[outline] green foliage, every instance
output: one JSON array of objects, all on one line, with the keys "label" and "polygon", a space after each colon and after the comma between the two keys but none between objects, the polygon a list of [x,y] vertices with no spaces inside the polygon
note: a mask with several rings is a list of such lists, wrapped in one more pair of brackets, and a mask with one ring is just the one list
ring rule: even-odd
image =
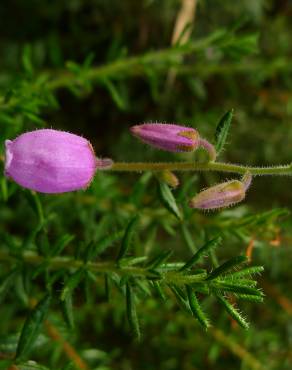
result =
[{"label": "green foliage", "polygon": [[205,314],[201,308],[198,300],[196,296],[195,292],[193,292],[191,287],[190,286],[186,286],[189,303],[191,310],[193,314],[197,319],[203,327],[207,329],[209,327],[209,323],[208,319]]},{"label": "green foliage", "polygon": [[51,297],[48,293],[37,305],[32,311],[29,315],[24,324],[19,340],[17,347],[16,354],[16,359],[26,356],[31,349],[35,341],[41,330],[41,326],[48,312],[49,306],[51,301]]},{"label": "green foliage", "polygon": [[180,271],[191,269],[199,260],[214,249],[220,244],[222,240],[221,237],[217,237],[215,238],[210,240],[205,243],[192,257],[188,262],[181,267]]},{"label": "green foliage", "polygon": [[216,146],[217,157],[223,149],[225,145],[230,127],[233,115],[233,110],[231,110],[224,114],[224,115],[220,120],[216,128],[215,136],[216,140]]},{"label": "green foliage", "polygon": [[159,181],[159,195],[162,202],[169,211],[176,217],[180,220],[182,217],[178,207],[175,199],[169,187],[166,183]]},{"label": "green foliage", "polygon": [[127,314],[129,323],[132,330],[137,339],[140,339],[141,334],[140,331],[138,319],[136,310],[135,297],[133,293],[132,288],[129,282],[126,285],[126,298]]},{"label": "green foliage", "polygon": [[173,190],[158,172],[98,172],[89,188],[84,191],[50,196],[24,190],[4,176],[4,140],[13,139],[22,132],[43,128],[61,129],[82,135],[91,141],[98,157],[109,157],[116,161],[179,163],[202,166],[207,164],[201,153],[166,153],[149,149],[130,136],[128,126],[144,122],[174,122],[196,128],[205,139],[215,138],[215,148],[222,161],[257,167],[291,162],[291,84],[291,4],[287,1],[197,1],[195,20],[189,20],[175,44],[171,42],[182,2],[177,0],[136,0],[17,1],[0,5],[0,131],[2,144],[0,154],[0,369],[30,370],[35,369],[155,369],[159,370],[216,369],[286,370],[291,369],[289,347],[290,342],[288,321],[291,307],[291,178],[255,177],[243,205],[220,211],[206,213],[188,208],[189,199],[203,188],[222,180],[215,172],[175,172],[180,184]]},{"label": "green foliage", "polygon": [[127,252],[130,247],[130,243],[131,243],[133,237],[134,231],[138,222],[138,216],[134,216],[136,217],[132,218],[127,227],[125,230],[121,244],[121,247],[117,257],[117,261],[119,261],[126,256]]}]

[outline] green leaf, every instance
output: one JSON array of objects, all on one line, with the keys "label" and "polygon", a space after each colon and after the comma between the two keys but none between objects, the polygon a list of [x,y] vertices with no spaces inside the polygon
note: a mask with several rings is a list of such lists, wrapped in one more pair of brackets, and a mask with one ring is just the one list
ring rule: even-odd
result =
[{"label": "green leaf", "polygon": [[189,285],[186,285],[187,294],[189,303],[189,305],[193,314],[193,316],[195,316],[201,325],[206,329],[210,326],[209,321],[206,315],[203,311],[200,305],[196,295],[195,293]]},{"label": "green leaf", "polygon": [[22,64],[25,71],[28,75],[32,75],[34,70],[33,68],[32,59],[32,48],[30,44],[26,44],[24,47],[22,55]]},{"label": "green leaf", "polygon": [[63,250],[68,244],[74,240],[75,236],[73,236],[75,235],[65,234],[60,237],[52,248],[51,252],[50,253],[51,256],[57,256],[61,254]]},{"label": "green leaf", "polygon": [[8,192],[8,188],[7,181],[6,177],[2,177],[0,181],[0,185],[2,196],[3,201],[5,202],[7,201],[9,196]]},{"label": "green leaf", "polygon": [[159,181],[158,189],[159,191],[159,196],[161,200],[164,205],[177,219],[182,220],[182,215],[178,207],[175,199],[169,187],[166,183]]},{"label": "green leaf", "polygon": [[4,278],[0,283],[0,303],[3,301],[9,289],[13,283],[16,275],[17,274],[17,270],[13,270],[4,277]]},{"label": "green leaf", "polygon": [[258,52],[258,40],[259,34],[257,33],[254,33],[250,34],[246,34],[238,36],[230,34],[230,42],[225,45],[222,45],[221,50],[227,55],[232,58],[236,60],[239,60],[243,58],[243,56],[251,54]]},{"label": "green leaf", "polygon": [[220,279],[219,282],[220,283],[235,284],[243,286],[247,286],[255,288],[256,287],[257,287],[258,282],[255,280],[239,278],[237,279],[233,278],[232,274],[227,274],[229,275],[225,275],[223,280]]},{"label": "green leaf", "polygon": [[149,269],[153,269],[157,268],[165,262],[173,253],[173,251],[166,251],[161,253],[155,257],[147,264],[147,268]]},{"label": "green leaf", "polygon": [[89,69],[89,68],[93,63],[95,57],[95,53],[94,52],[90,52],[86,57],[83,63],[83,68],[88,69]]},{"label": "green leaf", "polygon": [[233,110],[231,110],[224,114],[224,115],[220,120],[216,128],[215,134],[216,142],[215,146],[217,154],[217,156],[220,154],[223,149],[225,145],[228,133],[230,128],[233,115]]},{"label": "green leaf", "polygon": [[231,275],[233,279],[234,278],[237,279],[237,278],[241,278],[247,275],[250,276],[254,275],[255,274],[260,274],[264,271],[264,267],[262,266],[251,266],[253,267],[248,267],[244,268],[239,271],[230,272],[228,275],[228,276]]},{"label": "green leaf", "polygon": [[44,215],[42,205],[39,196],[36,192],[32,191],[25,191],[24,193],[26,197],[26,198],[34,210],[38,218],[39,222],[39,228],[41,228],[43,226],[44,222]]},{"label": "green leaf", "polygon": [[147,187],[152,177],[152,173],[150,172],[145,172],[139,179],[135,184],[132,190],[130,198],[130,201],[136,205],[136,206],[140,205],[140,204],[145,193],[147,189]]},{"label": "green leaf", "polygon": [[97,242],[95,243],[91,243],[91,247],[89,251],[88,249],[87,255],[85,259],[88,260],[92,260],[105,251],[105,250],[113,245],[113,243],[122,238],[124,234],[124,233],[123,229],[122,231],[118,231],[105,236]]},{"label": "green leaf", "polygon": [[69,60],[70,61],[67,61],[65,65],[68,70],[73,73],[77,75],[81,73],[81,66],[78,64],[74,62]]},{"label": "green leaf", "polygon": [[125,95],[125,91],[121,91],[121,89],[118,89],[113,82],[108,79],[105,79],[104,77],[103,81],[102,81],[109,92],[113,100],[116,104],[118,108],[124,111],[127,110],[128,106],[128,103]]},{"label": "green leaf", "polygon": [[209,253],[210,253],[210,251],[214,249],[221,243],[222,239],[220,236],[218,237],[216,237],[208,241],[191,257],[189,261],[182,266],[179,271],[184,271],[192,268],[201,258]]},{"label": "green leaf", "polygon": [[110,299],[110,294],[111,290],[110,279],[108,274],[104,274],[104,286],[106,301],[109,301]]},{"label": "green leaf", "polygon": [[191,234],[186,224],[184,223],[182,223],[181,228],[181,232],[184,240],[189,249],[192,253],[195,253],[197,249],[194,242]]},{"label": "green leaf", "polygon": [[215,282],[211,284],[212,289],[221,292],[232,292],[236,294],[244,294],[257,296],[262,298],[263,294],[259,289],[253,287],[241,285],[242,284],[231,283],[221,282],[220,280]]},{"label": "green leaf", "polygon": [[[16,368],[19,370],[50,370],[49,368],[39,364],[34,361],[27,361],[29,362],[22,363],[18,363]],[[13,369],[13,367],[10,368]]]},{"label": "green leaf", "polygon": [[232,269],[240,265],[240,264],[248,262],[248,258],[245,256],[239,256],[232,258],[224,263],[218,267],[208,276],[206,280],[212,280],[223,274]]},{"label": "green leaf", "polygon": [[128,321],[132,331],[137,339],[138,339],[139,341],[141,336],[139,323],[137,313],[136,311],[135,298],[132,287],[129,282],[127,282],[126,287],[126,304]]},{"label": "green leaf", "polygon": [[131,242],[138,222],[139,217],[137,215],[133,217],[128,224],[126,229],[121,243],[121,247],[117,257],[117,261],[121,260],[124,256],[125,257],[130,247]]},{"label": "green leaf", "polygon": [[74,317],[73,310],[72,297],[73,296],[68,294],[63,301],[62,299],[61,301],[62,313],[67,324],[70,329],[74,329]]},{"label": "green leaf", "polygon": [[81,268],[72,274],[66,283],[62,291],[61,296],[61,300],[65,300],[69,295],[72,295],[73,290],[78,286],[80,282],[83,278],[85,274],[85,270],[82,268]]},{"label": "green leaf", "polygon": [[156,292],[158,296],[162,301],[166,301],[166,297],[163,291],[159,282],[157,281],[151,281],[149,282]]},{"label": "green leaf", "polygon": [[18,342],[16,353],[16,360],[26,355],[31,349],[41,330],[41,326],[48,312],[51,300],[50,294],[47,294],[37,305],[31,312],[25,322]]},{"label": "green leaf", "polygon": [[36,234],[35,242],[37,246],[38,253],[41,255],[45,256],[49,256],[51,252],[51,247],[49,241],[47,232],[43,229]]},{"label": "green leaf", "polygon": [[236,294],[236,297],[239,299],[252,302],[255,303],[262,303],[264,299],[264,297],[262,296],[251,295],[245,294]]},{"label": "green leaf", "polygon": [[217,295],[217,298],[220,303],[224,306],[226,310],[230,315],[239,325],[245,329],[249,329],[249,325],[247,321],[246,320],[236,308],[222,296],[221,295]]},{"label": "green leaf", "polygon": [[185,312],[190,313],[191,311],[186,295],[180,287],[170,284],[169,285],[169,286],[177,301],[179,305]]},{"label": "green leaf", "polygon": [[[74,364],[75,363],[70,362],[69,363],[63,366],[61,370],[76,370],[76,368]],[[106,370],[108,369],[103,369]]]},{"label": "green leaf", "polygon": [[123,258],[120,262],[120,266],[125,267],[137,265],[141,264],[141,263],[146,261],[149,258],[146,256],[143,256],[139,257],[133,257]]}]

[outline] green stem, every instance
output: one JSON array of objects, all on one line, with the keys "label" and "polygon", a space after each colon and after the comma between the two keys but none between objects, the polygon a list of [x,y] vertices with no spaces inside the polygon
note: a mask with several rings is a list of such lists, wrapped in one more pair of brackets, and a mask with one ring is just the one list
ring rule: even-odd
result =
[{"label": "green stem", "polygon": [[[165,69],[165,63],[170,64],[174,62],[178,64],[178,58],[181,65],[184,61],[179,59],[187,54],[190,54],[202,50],[222,37],[225,31],[219,30],[219,31],[199,40],[185,46],[176,46],[162,50],[150,52],[144,55],[126,58],[114,62],[103,66],[94,67],[84,72],[84,77],[89,80],[93,81],[105,78],[109,78],[114,76],[135,75],[143,74],[147,66],[156,67]],[[72,85],[72,73],[68,72],[67,73],[63,73],[48,84],[49,89],[53,90]]]},{"label": "green stem", "polygon": [[[30,86],[30,92],[36,94],[43,91],[45,86],[45,90],[54,91],[63,88],[68,88],[78,86],[84,84],[84,81],[93,83],[98,82],[102,83],[106,80],[112,78],[117,78],[119,79],[132,76],[146,75],[149,68],[157,70],[168,71],[171,64],[180,65],[184,64],[184,56],[204,50],[209,46],[214,44],[218,40],[219,40],[226,34],[226,30],[219,30],[212,34],[186,45],[174,46],[166,49],[153,51],[145,54],[122,59],[103,65],[88,68],[82,70],[82,66],[79,74],[67,70],[53,71],[48,71],[43,74],[47,78],[45,84],[39,82],[41,75],[34,78],[36,82]],[[0,96],[0,109],[10,109],[18,105],[20,98],[16,96],[11,98],[7,102],[4,96]]]},{"label": "green stem", "polygon": [[217,162],[195,163],[197,162],[162,162],[158,163],[146,162],[115,162],[110,169],[111,171],[126,172],[162,171],[166,170],[173,171],[208,171],[227,172],[240,174],[244,174],[249,171],[253,176],[260,175],[292,175],[292,164],[267,167],[253,167],[227,163]]},{"label": "green stem", "polygon": [[[130,275],[130,276],[148,279],[154,278],[158,278],[156,274],[143,267],[129,266],[122,267],[112,261],[104,262],[89,262],[85,263],[81,260],[77,260],[67,257],[61,257],[47,258],[31,252],[24,252],[21,257],[12,255],[4,251],[0,251],[0,263],[14,263],[20,260],[29,265],[38,266],[46,264],[48,269],[53,270],[58,270],[62,268],[69,269],[75,269],[77,270],[83,267],[95,273],[99,273],[103,274],[108,273],[115,273],[121,276]],[[186,284],[204,282],[206,278],[206,273],[202,273],[191,275],[185,275],[176,271],[163,271],[161,274],[160,280],[167,284],[173,284],[182,285]]]}]

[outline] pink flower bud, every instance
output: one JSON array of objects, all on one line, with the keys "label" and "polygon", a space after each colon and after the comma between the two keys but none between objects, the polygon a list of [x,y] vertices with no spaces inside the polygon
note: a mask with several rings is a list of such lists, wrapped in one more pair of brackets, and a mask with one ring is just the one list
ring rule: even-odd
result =
[{"label": "pink flower bud", "polygon": [[195,197],[190,200],[189,205],[191,208],[204,209],[214,209],[226,207],[233,205],[241,201],[245,198],[246,192],[251,182],[251,175],[252,174],[248,173],[243,177],[242,181],[234,180],[229,181],[216,185],[205,190],[196,195]]},{"label": "pink flower bud", "polygon": [[214,147],[210,143],[203,139],[201,139],[199,134],[196,130],[192,128],[174,124],[150,123],[143,124],[134,126],[130,129],[133,135],[137,137],[144,142],[154,147],[164,150],[174,152],[187,152],[196,150],[198,147],[202,147],[207,150],[211,159],[215,161],[216,155]]},{"label": "pink flower bud", "polygon": [[133,135],[134,135],[146,143],[160,149],[177,152],[192,151],[198,146],[199,137],[198,133],[195,129],[177,125],[173,124],[168,124],[155,123],[151,124],[146,124],[138,125],[131,127],[131,131]]},{"label": "pink flower bud", "polygon": [[42,129],[25,133],[19,136],[14,141],[8,140],[5,141],[6,150],[5,163],[5,175],[12,178],[15,182],[24,187],[33,190],[44,193],[62,193],[86,188],[93,179],[96,169],[110,167],[112,163],[110,160],[100,160],[96,159],[93,149],[89,141],[79,136],[66,132],[49,129]]}]

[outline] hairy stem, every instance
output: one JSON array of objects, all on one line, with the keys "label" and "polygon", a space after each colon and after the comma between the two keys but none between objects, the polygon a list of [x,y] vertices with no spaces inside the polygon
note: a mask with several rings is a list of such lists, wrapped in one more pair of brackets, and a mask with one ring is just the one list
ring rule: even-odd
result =
[{"label": "hairy stem", "polygon": [[[120,79],[126,77],[144,75],[148,65],[157,70],[168,71],[170,65],[180,65],[184,64],[184,56],[200,51],[213,44],[220,39],[226,34],[226,30],[218,30],[218,31],[187,45],[181,45],[175,46],[165,49],[149,52],[145,54],[116,60],[116,61],[103,65],[88,68],[82,71],[82,76],[68,70],[52,71],[54,72],[47,71],[44,75],[46,78],[45,90],[54,91],[63,88],[68,88],[81,85],[83,80],[89,81],[93,83],[98,82],[103,82],[107,79],[116,77]],[[0,109],[10,109],[16,106],[19,102],[19,97],[11,97],[8,102],[5,96],[0,96]],[[39,82],[39,78],[35,78],[36,83],[31,85],[31,91],[35,93],[42,91],[43,87]]]},{"label": "hairy stem", "polygon": [[247,172],[254,176],[259,175],[292,175],[292,164],[275,166],[265,167],[255,167],[233,164],[230,163],[214,162],[199,163],[195,162],[162,162],[158,163],[146,162],[115,162],[110,169],[111,171],[128,172],[160,171],[168,170],[171,171],[208,171],[227,172],[240,174],[244,174]]},{"label": "hairy stem", "polygon": [[[76,260],[66,257],[62,257],[46,258],[40,255],[30,252],[24,252],[21,257],[22,261],[27,264],[37,266],[46,263],[49,270],[57,270],[61,268],[74,269],[79,269],[83,267],[95,273],[115,273],[121,276],[130,275],[134,277],[138,277],[148,279],[155,278],[156,280],[158,275],[144,267],[128,266],[121,266],[112,261],[104,262],[85,262],[81,260]],[[207,275],[206,273],[202,273],[191,275],[185,275],[176,271],[164,271],[159,278],[162,281],[168,284],[174,284],[181,285],[193,283],[197,283],[205,281]],[[4,251],[0,251],[0,263],[14,263],[19,260],[19,256],[16,257]]]}]

